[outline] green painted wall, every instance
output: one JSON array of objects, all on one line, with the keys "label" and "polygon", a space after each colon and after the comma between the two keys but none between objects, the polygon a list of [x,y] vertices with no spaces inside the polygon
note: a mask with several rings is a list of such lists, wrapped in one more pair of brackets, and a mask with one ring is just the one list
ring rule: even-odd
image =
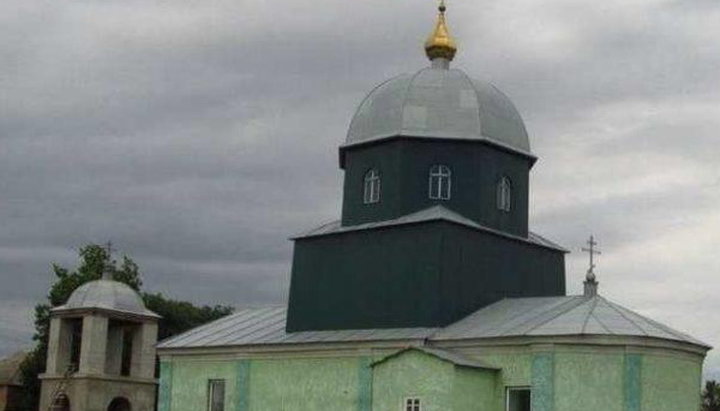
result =
[{"label": "green painted wall", "polygon": [[642,411],[694,411],[699,409],[701,365],[698,361],[667,356],[649,355],[642,355],[642,394],[641,399]]},{"label": "green painted wall", "polygon": [[615,354],[565,353],[559,352],[554,354],[554,411],[563,411],[593,410],[612,411],[624,411],[623,390],[624,357],[623,353]]},{"label": "green painted wall", "polygon": [[225,398],[228,411],[232,411],[237,401],[236,395],[237,379],[237,360],[200,360],[185,359],[173,361],[172,372],[172,395],[170,411],[198,411],[207,409],[208,387],[208,379],[225,379]]},{"label": "green painted wall", "polygon": [[486,350],[489,352],[481,356],[482,360],[493,366],[501,369],[499,373],[498,381],[495,387],[494,398],[494,410],[504,410],[506,387],[527,387],[531,385],[532,357],[527,348],[520,348],[509,352],[506,350],[494,354],[492,349]]},{"label": "green painted wall", "polygon": [[486,411],[493,410],[495,406],[495,393],[499,374],[497,371],[476,369],[461,367],[455,367],[455,374],[452,399],[453,399],[453,406],[452,411]]},{"label": "green painted wall", "polygon": [[399,411],[405,398],[410,396],[421,398],[423,403],[423,411],[449,411],[448,404],[452,404],[455,369],[454,365],[421,352],[409,351],[392,359],[379,364],[374,367],[373,383],[373,411]]},{"label": "green painted wall", "polygon": [[[532,161],[526,157],[508,152],[481,142],[400,138],[350,149],[344,153],[345,163],[345,176],[342,219],[343,225],[354,225],[374,221],[387,220],[440,204],[484,225],[525,237],[528,229],[528,179]],[[431,200],[428,195],[428,174],[431,166],[441,164],[451,167],[452,175],[451,200]],[[363,180],[366,172],[372,168],[379,170],[382,178],[380,203],[363,205]],[[513,184],[513,207],[510,213],[497,210],[496,195],[497,183],[503,175],[509,177]]]},{"label": "green painted wall", "polygon": [[625,355],[624,362],[623,390],[624,392],[624,411],[641,411],[642,389],[642,355],[629,353]]},{"label": "green painted wall", "polygon": [[171,402],[173,394],[172,392],[173,370],[174,361],[160,361],[160,371],[158,393],[158,411],[171,411]]},{"label": "green painted wall", "polygon": [[533,387],[533,411],[694,411],[698,410],[702,359],[667,351],[663,355],[626,353],[618,347],[555,346],[545,352],[532,352],[529,346],[506,348],[486,348],[478,358],[503,370],[499,372],[459,367],[431,355],[417,351],[407,351],[371,367],[371,357],[261,359],[247,360],[189,357],[178,357],[161,361],[159,411],[202,411],[206,407],[208,379],[226,379],[226,411],[398,411],[405,397],[414,396],[422,398],[425,411],[504,411],[506,387]]},{"label": "green painted wall", "polygon": [[251,365],[250,392],[250,411],[315,411],[322,410],[345,411],[359,411],[360,375],[358,368],[361,364],[357,358],[316,358],[312,359],[296,359],[254,360]]},{"label": "green painted wall", "polygon": [[546,353],[537,353],[533,355],[532,362],[531,376],[532,384],[532,407],[533,411],[554,411],[554,353],[550,352]]}]

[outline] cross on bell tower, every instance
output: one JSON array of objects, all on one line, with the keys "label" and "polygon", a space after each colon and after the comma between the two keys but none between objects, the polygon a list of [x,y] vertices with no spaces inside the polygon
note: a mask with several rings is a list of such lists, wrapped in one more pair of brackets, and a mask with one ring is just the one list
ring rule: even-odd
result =
[{"label": "cross on bell tower", "polygon": [[601,251],[596,248],[598,244],[595,240],[592,234],[587,242],[588,246],[587,248],[583,247],[581,250],[589,254],[589,266],[584,284],[584,296],[588,297],[592,297],[597,295],[598,284],[594,270],[596,266],[594,259],[595,255],[602,255]]}]

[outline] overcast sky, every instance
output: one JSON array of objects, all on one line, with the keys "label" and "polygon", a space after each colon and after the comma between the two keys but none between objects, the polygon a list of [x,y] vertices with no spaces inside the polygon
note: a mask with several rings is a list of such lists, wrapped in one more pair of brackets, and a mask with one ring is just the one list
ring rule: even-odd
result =
[{"label": "overcast sky", "polygon": [[[31,344],[33,305],[42,300],[52,279],[51,262],[73,267],[82,244],[112,240],[117,248],[140,263],[147,289],[200,303],[220,303],[238,306],[283,302],[287,295],[292,246],[287,237],[339,217],[342,174],[337,165],[337,146],[342,143],[353,112],[365,94],[385,78],[427,66],[421,45],[435,22],[435,3],[431,0],[330,0],[64,1],[5,0],[0,3],[0,321],[0,356]],[[531,229],[573,250],[567,259],[568,292],[579,293],[588,258],[578,251],[589,234],[594,232],[604,250],[597,269],[601,294],[618,303],[720,347],[720,207],[720,145],[720,3],[716,0],[507,0],[449,1],[448,20],[461,48],[453,65],[495,84],[511,97],[524,117],[538,161],[531,176]],[[712,352],[706,363],[706,374],[720,379],[720,354]]]}]

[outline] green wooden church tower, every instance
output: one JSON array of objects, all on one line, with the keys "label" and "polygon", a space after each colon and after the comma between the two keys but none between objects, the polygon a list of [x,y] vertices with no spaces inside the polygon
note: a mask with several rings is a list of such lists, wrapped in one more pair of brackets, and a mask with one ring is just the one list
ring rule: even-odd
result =
[{"label": "green wooden church tower", "polygon": [[488,82],[472,79],[461,70],[449,68],[457,49],[441,15],[435,31],[425,46],[432,65],[412,74],[400,75],[376,87],[361,104],[350,125],[346,142],[339,149],[340,166],[345,172],[342,219],[295,238],[295,244],[287,326],[288,331],[340,329],[444,326],[505,297],[565,296],[564,249],[528,231],[529,173],[537,158],[531,153],[527,131],[512,101]]}]

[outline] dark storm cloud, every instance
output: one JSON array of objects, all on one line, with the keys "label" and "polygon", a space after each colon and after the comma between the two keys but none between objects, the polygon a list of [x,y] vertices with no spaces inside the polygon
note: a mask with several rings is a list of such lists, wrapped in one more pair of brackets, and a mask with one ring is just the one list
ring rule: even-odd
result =
[{"label": "dark storm cloud", "polygon": [[[0,4],[0,233],[0,283],[19,285],[1,290],[0,353],[11,351],[30,339],[32,306],[43,297],[51,280],[50,262],[74,266],[78,246],[110,240],[141,264],[147,289],[198,302],[246,305],[283,302],[287,293],[292,235],[338,217],[342,174],[337,168],[337,145],[342,142],[352,114],[366,92],[383,79],[424,66],[421,44],[434,19],[431,5],[408,0],[394,2],[242,1],[115,2],[85,1],[65,3],[9,0]],[[720,340],[720,330],[696,320],[720,309],[707,290],[719,290],[718,265],[710,256],[720,231],[720,176],[716,131],[720,126],[720,51],[717,26],[720,8],[714,1],[619,0],[600,3],[519,0],[452,3],[449,18],[462,47],[456,64],[475,76],[489,78],[513,99],[525,118],[539,161],[533,172],[533,225],[539,231],[575,250],[592,230],[603,241],[601,288],[610,298],[715,344]],[[568,257],[568,284],[574,293],[580,286],[586,260],[577,252]],[[713,353],[708,362],[709,374],[720,371],[720,360]]]}]

